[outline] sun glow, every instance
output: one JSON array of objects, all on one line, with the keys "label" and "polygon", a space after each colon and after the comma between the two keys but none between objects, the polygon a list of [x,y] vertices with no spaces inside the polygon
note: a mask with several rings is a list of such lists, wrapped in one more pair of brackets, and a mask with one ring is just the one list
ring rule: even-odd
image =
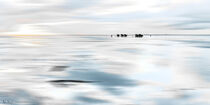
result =
[{"label": "sun glow", "polygon": [[17,31],[12,32],[8,32],[7,34],[19,36],[24,36],[39,35],[46,35],[51,34],[46,31],[38,27],[37,27],[30,25],[21,25],[17,30]]}]

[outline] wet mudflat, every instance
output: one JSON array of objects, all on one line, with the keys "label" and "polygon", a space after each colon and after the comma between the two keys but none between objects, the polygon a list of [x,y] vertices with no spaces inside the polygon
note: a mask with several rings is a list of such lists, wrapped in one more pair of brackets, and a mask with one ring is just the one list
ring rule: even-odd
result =
[{"label": "wet mudflat", "polygon": [[151,36],[145,36],[142,38],[129,37],[121,38],[106,36],[90,36],[52,35],[50,36],[0,36],[0,104],[13,105],[210,105],[210,36]]}]

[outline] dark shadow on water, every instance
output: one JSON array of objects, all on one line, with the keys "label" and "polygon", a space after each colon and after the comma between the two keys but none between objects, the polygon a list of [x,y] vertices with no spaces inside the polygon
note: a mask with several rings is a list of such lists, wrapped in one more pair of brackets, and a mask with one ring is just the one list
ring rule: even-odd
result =
[{"label": "dark shadow on water", "polygon": [[92,83],[96,81],[90,81],[76,80],[52,80],[48,82],[57,83],[64,83],[68,82],[79,83]]},{"label": "dark shadow on water", "polygon": [[63,71],[70,66],[56,66],[52,67],[53,68],[49,71]]},{"label": "dark shadow on water", "polygon": [[96,82],[94,81],[90,81],[76,80],[50,80],[52,81],[47,81],[49,82],[53,85],[57,87],[62,87],[63,88],[71,86],[74,86],[80,84],[94,83]]},{"label": "dark shadow on water", "polygon": [[121,75],[120,75],[109,73],[104,72],[100,71],[87,71],[89,72],[83,71],[70,71],[69,74],[68,78],[81,78],[85,80],[101,81],[96,83],[100,84],[98,85],[107,86],[112,86],[110,87],[119,86],[135,86],[135,82],[132,80],[126,78]]},{"label": "dark shadow on water", "polygon": [[132,80],[120,75],[109,73],[98,71],[93,70],[91,71],[85,71],[81,70],[79,71],[69,71],[69,75],[65,77],[61,77],[56,79],[58,80],[53,80],[49,81],[50,83],[59,84],[64,84],[66,86],[65,84],[67,83],[92,83],[92,85],[96,85],[99,86],[106,91],[110,93],[115,95],[119,95],[123,93],[122,89],[125,87],[131,87],[136,86],[138,85],[136,81]]}]

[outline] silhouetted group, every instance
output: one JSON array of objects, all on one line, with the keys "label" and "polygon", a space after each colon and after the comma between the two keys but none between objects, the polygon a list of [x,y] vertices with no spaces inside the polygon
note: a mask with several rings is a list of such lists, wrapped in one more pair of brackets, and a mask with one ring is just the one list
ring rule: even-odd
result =
[{"label": "silhouetted group", "polygon": [[127,37],[129,35],[125,34],[117,34],[117,37]]},{"label": "silhouetted group", "polygon": [[141,34],[135,34],[135,37],[143,37],[143,35]]},{"label": "silhouetted group", "polygon": [[[125,34],[117,34],[116,37],[127,37],[129,35]],[[140,38],[144,36],[141,34],[135,34],[135,38],[136,37]],[[113,35],[110,36],[113,37]]]}]

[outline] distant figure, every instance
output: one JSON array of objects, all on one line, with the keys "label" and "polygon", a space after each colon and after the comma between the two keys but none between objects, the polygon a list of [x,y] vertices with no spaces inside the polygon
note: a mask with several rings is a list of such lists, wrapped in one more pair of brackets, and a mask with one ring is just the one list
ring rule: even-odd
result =
[{"label": "distant figure", "polygon": [[120,34],[122,38],[123,37],[127,37],[127,34]]},{"label": "distant figure", "polygon": [[142,38],[144,36],[141,34],[135,34],[135,38],[136,37]]},{"label": "distant figure", "polygon": [[127,37],[129,35],[125,34],[117,34],[117,37]]},{"label": "distant figure", "polygon": [[121,34],[121,37],[124,37],[124,34]]}]

